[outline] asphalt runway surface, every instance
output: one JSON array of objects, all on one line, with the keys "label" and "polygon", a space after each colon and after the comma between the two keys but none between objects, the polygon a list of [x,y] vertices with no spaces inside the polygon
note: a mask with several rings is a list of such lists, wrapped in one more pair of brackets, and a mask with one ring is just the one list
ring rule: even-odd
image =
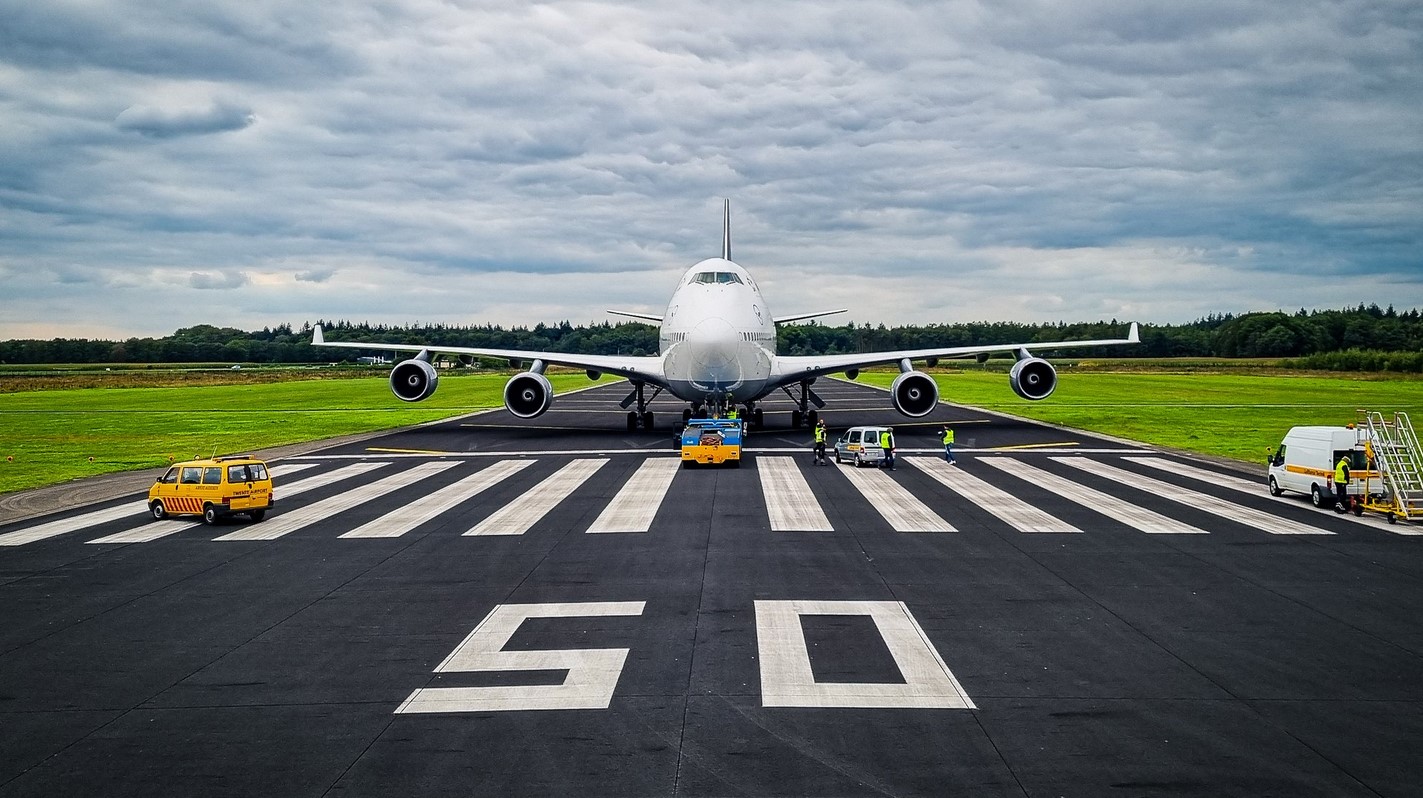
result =
[{"label": "asphalt runway surface", "polygon": [[[1146,448],[946,405],[916,422],[894,414],[883,391],[821,380],[832,435],[850,424],[892,423],[900,433],[896,471],[812,465],[808,431],[788,429],[788,401],[768,404],[768,429],[753,434],[741,469],[680,469],[670,440],[679,405],[655,404],[659,431],[627,433],[616,384],[558,397],[551,412],[529,423],[492,411],[274,463],[278,508],[260,523],[147,522],[140,495],[0,527],[0,796],[383,796],[1418,795],[1423,783],[1423,540],[1421,527],[1317,511],[1302,497],[1269,498],[1258,476]],[[958,465],[944,464],[935,431],[946,420],[958,430]]]}]

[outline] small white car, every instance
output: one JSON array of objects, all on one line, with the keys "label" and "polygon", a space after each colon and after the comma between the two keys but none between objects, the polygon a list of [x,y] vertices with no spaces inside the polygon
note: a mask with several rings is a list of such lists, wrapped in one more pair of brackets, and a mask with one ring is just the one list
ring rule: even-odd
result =
[{"label": "small white car", "polygon": [[889,428],[873,426],[851,427],[834,443],[834,454],[836,463],[850,462],[858,467],[867,464],[878,465],[884,460],[884,451],[880,445],[881,432]]}]

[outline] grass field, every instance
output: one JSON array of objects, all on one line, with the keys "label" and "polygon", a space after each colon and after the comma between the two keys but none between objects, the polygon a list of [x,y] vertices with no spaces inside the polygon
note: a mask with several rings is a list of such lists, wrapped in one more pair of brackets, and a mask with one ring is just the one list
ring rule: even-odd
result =
[{"label": "grass field", "polygon": [[[1037,403],[1021,399],[1011,392],[1006,373],[999,371],[933,372],[943,400],[1164,446],[1249,461],[1263,461],[1266,449],[1275,447],[1289,427],[1297,425],[1341,425],[1355,421],[1358,407],[1391,413],[1402,409],[1423,426],[1423,380],[1365,378],[1271,373],[1248,374],[1201,371],[1113,373],[1059,369],[1059,384],[1053,396]],[[868,372],[859,380],[887,387],[897,375],[893,372]]]},{"label": "grass field", "polygon": [[[250,450],[414,424],[501,405],[507,373],[443,374],[438,392],[428,401],[409,405],[392,397],[383,371],[278,369],[229,372],[218,370],[66,374],[58,370],[9,376],[0,371],[0,492],[9,492],[97,474],[158,466],[173,458]],[[1060,384],[1053,397],[1040,403],[1021,400],[1008,388],[1005,364],[934,371],[943,399],[1154,444],[1258,462],[1291,425],[1342,424],[1355,420],[1355,408],[1410,412],[1423,424],[1423,380],[1283,373],[1263,363],[1217,369],[1202,361],[1133,362],[1131,374],[1110,369],[1117,363],[1083,363],[1060,367]],[[559,392],[591,385],[581,372],[549,373]],[[863,372],[860,381],[887,387],[897,373],[890,371]]]},{"label": "grass field", "polygon": [[[385,376],[208,385],[206,373],[196,375],[192,387],[94,387],[0,393],[0,493],[57,483],[80,477],[165,465],[170,456],[179,459],[261,449],[280,445],[415,424],[501,405],[507,374],[442,375],[437,393],[425,402],[408,405],[392,396]],[[592,385],[582,373],[548,374],[557,392]]]}]

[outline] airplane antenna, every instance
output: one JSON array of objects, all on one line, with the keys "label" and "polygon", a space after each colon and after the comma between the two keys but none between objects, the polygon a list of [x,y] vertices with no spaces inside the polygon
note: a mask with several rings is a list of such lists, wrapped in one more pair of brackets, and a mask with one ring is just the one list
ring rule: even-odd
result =
[{"label": "airplane antenna", "polygon": [[731,242],[730,221],[729,198],[724,200],[724,229],[722,259],[729,261],[731,258]]}]

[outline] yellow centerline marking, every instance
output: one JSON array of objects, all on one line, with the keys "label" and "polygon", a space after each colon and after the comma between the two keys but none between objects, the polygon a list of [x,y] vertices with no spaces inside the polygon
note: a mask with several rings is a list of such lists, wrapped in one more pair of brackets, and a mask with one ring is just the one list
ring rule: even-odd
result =
[{"label": "yellow centerline marking", "polygon": [[1045,443],[995,447],[982,450],[983,451],[1004,451],[1046,448],[1063,447],[1071,447],[1080,445],[1080,442],[1062,442],[1060,443]]}]

